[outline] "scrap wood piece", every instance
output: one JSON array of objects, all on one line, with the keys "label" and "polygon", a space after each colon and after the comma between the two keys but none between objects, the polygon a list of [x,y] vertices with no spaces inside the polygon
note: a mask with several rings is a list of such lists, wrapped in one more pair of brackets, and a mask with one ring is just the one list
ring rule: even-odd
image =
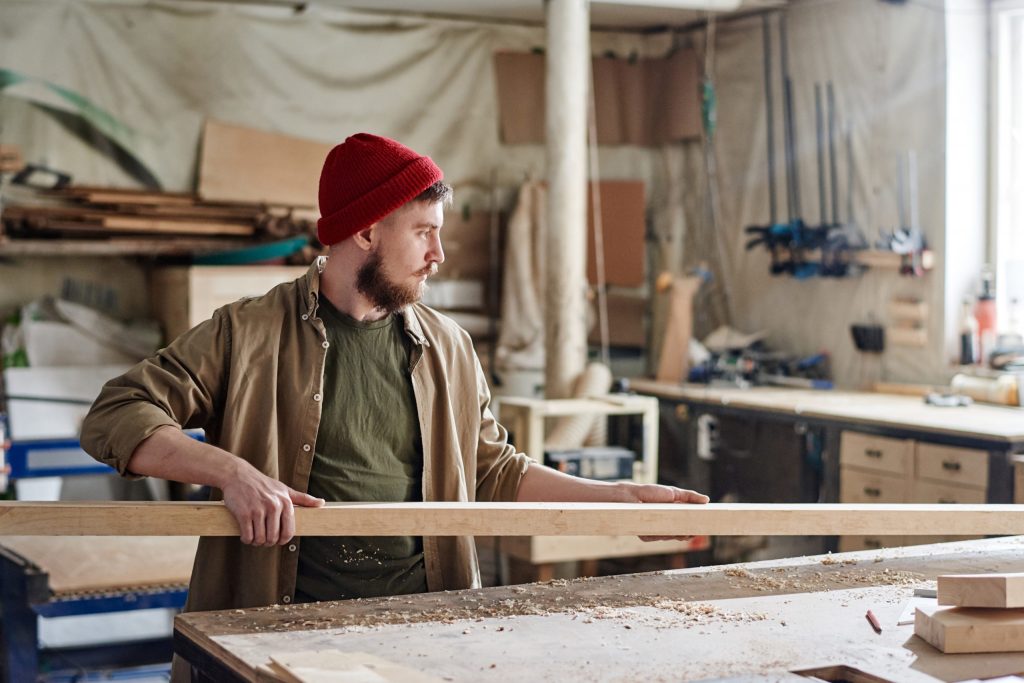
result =
[{"label": "scrap wood piece", "polygon": [[[631,535],[668,536],[701,535],[931,535],[1024,534],[1024,506],[989,504],[650,504],[592,503],[429,502],[421,503],[332,503],[320,508],[295,507],[297,535],[330,536],[496,536]],[[40,502],[0,501],[0,535],[236,536],[240,531],[223,503],[163,502]]]},{"label": "scrap wood piece", "polygon": [[47,195],[76,199],[91,203],[193,206],[198,200],[198,196],[192,193],[182,193],[89,185],[73,185],[64,188],[42,191]]},{"label": "scrap wood piece", "polygon": [[74,207],[41,207],[9,206],[4,209],[4,220],[18,224],[29,230],[66,231],[89,230],[99,232],[113,231],[126,232],[252,236],[256,229],[253,223],[234,219],[218,220],[204,220],[187,217],[164,216],[152,217],[125,214],[117,212]]},{"label": "scrap wood piece", "polygon": [[1024,608],[1024,573],[987,573],[985,574],[964,574],[939,576],[937,582],[937,596],[939,605],[950,605],[963,607]]},{"label": "scrap wood piece", "polygon": [[204,128],[199,166],[198,194],[205,200],[240,201],[312,207],[316,207],[320,173],[328,153],[334,145],[213,120],[208,120]]},{"label": "scrap wood piece", "polygon": [[1024,609],[1000,609],[957,607],[937,607],[934,611],[918,608],[915,617],[915,634],[946,654],[961,653],[1011,652],[1024,651]]},{"label": "scrap wood piece", "polygon": [[0,144],[0,172],[16,172],[21,170],[24,166],[24,159],[20,147],[13,145],[4,145]]},{"label": "scrap wood piece", "polygon": [[272,653],[267,667],[279,680],[289,683],[440,683],[441,679],[366,652],[346,652],[330,650]]}]

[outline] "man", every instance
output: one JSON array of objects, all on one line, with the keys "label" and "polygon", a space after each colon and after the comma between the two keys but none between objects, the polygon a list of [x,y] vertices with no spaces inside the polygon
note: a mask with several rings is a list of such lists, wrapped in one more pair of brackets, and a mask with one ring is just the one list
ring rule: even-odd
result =
[{"label": "man", "polygon": [[[210,486],[239,522],[240,538],[204,538],[200,540],[186,610],[206,610],[475,587],[481,585],[472,537],[384,538],[295,538],[294,506],[321,506],[326,501],[600,501],[705,503],[707,496],[667,486],[604,483],[575,478],[537,464],[511,447],[489,409],[490,393],[468,334],[447,318],[419,303],[427,279],[444,260],[440,236],[444,209],[452,194],[435,163],[390,139],[359,133],[334,148],[326,159],[320,182],[318,236],[331,250],[299,280],[276,287],[262,297],[231,303],[148,359],[106,385],[82,426],[84,449],[126,476],[152,476]],[[187,438],[181,428],[204,427],[207,443]]]}]

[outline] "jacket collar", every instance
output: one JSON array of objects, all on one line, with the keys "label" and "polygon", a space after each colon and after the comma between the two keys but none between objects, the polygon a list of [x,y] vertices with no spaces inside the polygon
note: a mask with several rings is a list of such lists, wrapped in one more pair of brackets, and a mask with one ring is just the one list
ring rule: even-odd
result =
[{"label": "jacket collar", "polygon": [[[320,256],[315,259],[301,280],[300,287],[303,296],[305,313],[312,319],[316,317],[319,303],[320,283],[322,273],[327,262],[327,256]],[[426,338],[416,310],[416,305],[412,304],[402,309],[400,313],[403,319],[405,333],[417,344],[429,347],[429,342]]]}]

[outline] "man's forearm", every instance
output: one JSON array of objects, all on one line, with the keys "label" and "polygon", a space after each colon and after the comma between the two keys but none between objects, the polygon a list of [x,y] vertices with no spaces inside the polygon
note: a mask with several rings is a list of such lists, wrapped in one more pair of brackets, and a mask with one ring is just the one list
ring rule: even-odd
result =
[{"label": "man's forearm", "polygon": [[225,483],[232,478],[243,461],[222,449],[193,439],[176,427],[165,426],[156,431],[136,447],[128,463],[128,470],[134,474],[149,476],[192,484],[207,485],[222,489]]},{"label": "man's forearm", "polygon": [[532,462],[521,480],[517,494],[516,502],[635,502],[619,483],[589,480],[565,474],[549,467]]}]

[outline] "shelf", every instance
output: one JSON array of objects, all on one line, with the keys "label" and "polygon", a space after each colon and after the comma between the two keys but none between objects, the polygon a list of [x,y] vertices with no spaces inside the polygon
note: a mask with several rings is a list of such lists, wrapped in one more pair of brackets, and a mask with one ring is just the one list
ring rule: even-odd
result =
[{"label": "shelf", "polygon": [[[852,251],[852,262],[871,268],[899,270],[902,265],[902,256],[892,251],[873,249]],[[926,271],[930,271],[934,266],[934,252],[927,249],[921,254],[922,268]]]},{"label": "shelf", "polygon": [[164,240],[140,238],[139,239],[77,240],[8,239],[0,242],[0,257],[34,256],[47,257],[76,256],[182,256],[231,250],[250,245],[249,241],[201,239],[182,239]]}]

